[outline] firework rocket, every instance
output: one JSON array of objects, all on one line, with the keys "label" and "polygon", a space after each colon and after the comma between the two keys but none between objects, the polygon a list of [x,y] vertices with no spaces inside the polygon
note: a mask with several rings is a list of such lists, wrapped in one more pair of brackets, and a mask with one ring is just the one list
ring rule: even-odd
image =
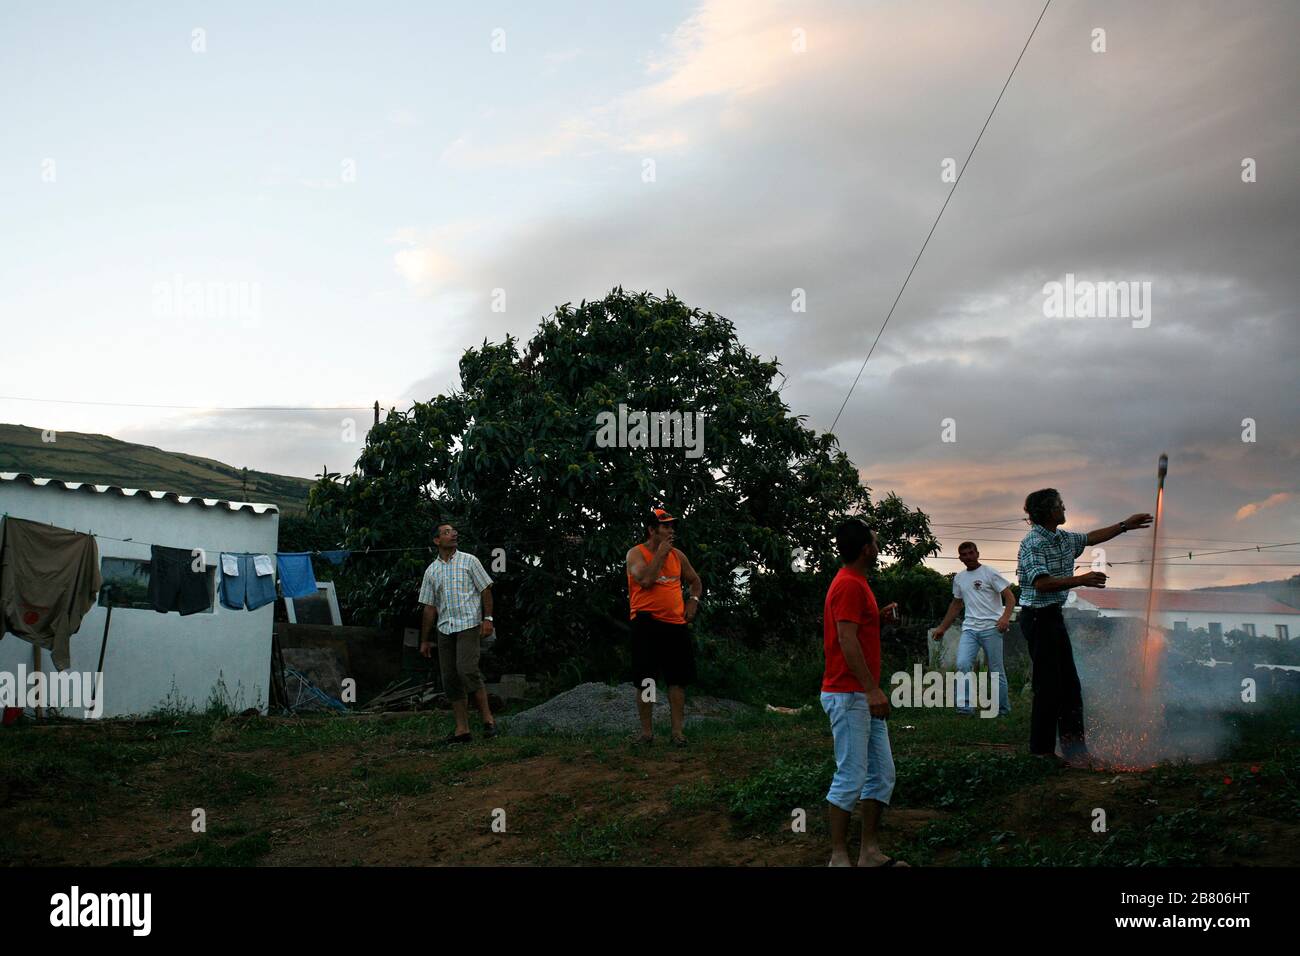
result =
[{"label": "firework rocket", "polygon": [[1147,654],[1155,589],[1155,578],[1159,525],[1162,508],[1164,486],[1168,468],[1168,455],[1162,452],[1158,461],[1158,473],[1156,507],[1153,521],[1152,538],[1152,551],[1150,565],[1150,572],[1143,635],[1143,664],[1142,679],[1145,686],[1148,677]]}]

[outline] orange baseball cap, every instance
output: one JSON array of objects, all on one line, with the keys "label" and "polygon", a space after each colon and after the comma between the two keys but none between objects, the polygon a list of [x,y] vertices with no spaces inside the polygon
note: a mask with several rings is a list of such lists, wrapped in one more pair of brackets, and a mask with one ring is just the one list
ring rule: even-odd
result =
[{"label": "orange baseball cap", "polygon": [[662,508],[653,508],[652,512],[660,524],[671,523],[676,522],[675,518]]}]

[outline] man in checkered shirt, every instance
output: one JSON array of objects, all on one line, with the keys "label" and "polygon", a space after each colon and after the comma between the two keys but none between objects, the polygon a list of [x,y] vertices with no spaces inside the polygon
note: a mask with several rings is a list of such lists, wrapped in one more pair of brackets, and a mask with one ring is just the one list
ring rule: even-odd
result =
[{"label": "man in checkered shirt", "polygon": [[435,541],[439,553],[424,572],[419,598],[424,607],[422,619],[420,653],[427,658],[432,654],[431,632],[436,624],[439,664],[443,687],[452,705],[456,729],[444,739],[448,743],[466,743],[472,739],[468,723],[468,694],[474,694],[484,725],[484,737],[496,736],[496,727],[479,667],[480,640],[493,634],[492,580],[476,556],[458,550],[458,532],[450,522],[441,522],[436,526]]},{"label": "man in checkered shirt", "polygon": [[1115,524],[1083,534],[1059,529],[1065,522],[1065,508],[1058,490],[1049,488],[1030,493],[1023,505],[1032,527],[1020,544],[1018,560],[1020,623],[1033,664],[1033,695],[1029,752],[1035,755],[1055,756],[1058,733],[1063,757],[1071,766],[1093,766],[1085,742],[1081,688],[1062,611],[1070,589],[1076,587],[1106,587],[1106,573],[1094,571],[1074,576],[1074,562],[1087,546],[1105,542],[1123,533],[1151,525],[1151,514],[1137,513]]}]

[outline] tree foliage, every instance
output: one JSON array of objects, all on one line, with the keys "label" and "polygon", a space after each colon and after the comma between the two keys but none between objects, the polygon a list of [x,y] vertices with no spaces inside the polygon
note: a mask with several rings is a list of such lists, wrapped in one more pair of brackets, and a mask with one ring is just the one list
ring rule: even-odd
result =
[{"label": "tree foliage", "polygon": [[[372,553],[352,559],[345,598],[379,624],[410,620],[436,520],[455,521],[463,548],[477,554],[494,576],[500,652],[515,666],[548,668],[573,655],[601,655],[616,641],[628,620],[625,553],[644,537],[642,521],[655,503],[679,517],[678,541],[703,579],[710,626],[756,642],[809,637],[809,614],[818,616],[826,579],[834,569],[832,527],[845,514],[862,514],[877,526],[883,553],[910,567],[938,549],[925,516],[891,495],[877,504],[832,434],[812,431],[781,399],[778,362],[762,360],[740,345],[731,321],[676,300],[616,289],[602,300],[559,306],[523,349],[515,338],[467,350],[459,362],[461,389],[389,415],[371,430],[352,475],[324,475],[311,492],[311,513],[342,524],[345,547]],[[704,421],[702,455],[692,459],[680,448],[601,447],[596,439],[600,412],[615,412],[621,403],[630,410],[701,413]]]}]

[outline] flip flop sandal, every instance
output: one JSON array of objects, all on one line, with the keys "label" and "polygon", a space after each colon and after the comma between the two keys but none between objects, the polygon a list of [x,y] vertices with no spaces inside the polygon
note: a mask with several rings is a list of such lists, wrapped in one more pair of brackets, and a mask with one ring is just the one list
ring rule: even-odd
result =
[{"label": "flip flop sandal", "polygon": [[483,736],[489,740],[498,736],[498,730],[495,722],[484,725]]},{"label": "flip flop sandal", "polygon": [[444,737],[442,742],[447,745],[468,743],[472,741],[472,733],[466,733],[457,735],[453,732]]}]

